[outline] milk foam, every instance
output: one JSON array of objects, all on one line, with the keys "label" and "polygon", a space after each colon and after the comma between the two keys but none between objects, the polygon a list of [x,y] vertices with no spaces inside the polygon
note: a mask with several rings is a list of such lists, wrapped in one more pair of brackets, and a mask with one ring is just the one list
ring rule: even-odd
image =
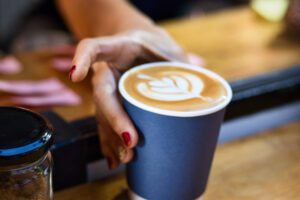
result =
[{"label": "milk foam", "polygon": [[144,110],[159,114],[180,117],[189,117],[205,115],[216,112],[224,108],[230,101],[232,97],[232,92],[228,83],[220,76],[204,68],[183,63],[175,62],[156,62],[141,65],[133,68],[124,73],[120,79],[119,84],[119,90],[123,98],[128,102]]},{"label": "milk foam", "polygon": [[202,80],[198,77],[192,74],[188,73],[181,73],[179,76],[177,71],[169,71],[168,72],[164,72],[162,77],[163,78],[159,79],[152,77],[140,73],[136,76],[142,80],[137,85],[137,90],[143,95],[148,98],[163,101],[180,101],[189,99],[194,98],[200,98],[206,101],[211,101],[211,99],[206,97],[201,96],[200,94],[204,86]]}]

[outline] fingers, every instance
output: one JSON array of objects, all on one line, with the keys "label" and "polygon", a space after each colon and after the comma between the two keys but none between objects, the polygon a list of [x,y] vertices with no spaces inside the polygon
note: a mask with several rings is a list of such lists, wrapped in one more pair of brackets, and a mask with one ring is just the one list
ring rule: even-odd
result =
[{"label": "fingers", "polygon": [[112,147],[110,144],[113,138],[110,138],[108,137],[114,135],[110,133],[112,131],[108,129],[107,130],[107,126],[104,121],[100,121],[100,123],[98,123],[102,125],[98,125],[98,132],[100,141],[100,145],[101,151],[104,157],[106,158],[109,169],[114,169],[118,167],[119,165],[119,159],[116,153],[114,152],[116,152]]},{"label": "fingers", "polygon": [[91,66],[91,63],[95,61],[97,54],[101,51],[99,46],[95,42],[93,39],[83,39],[78,45],[76,49],[74,57],[72,63],[72,68],[69,76],[72,81],[77,82],[83,80],[86,76]]},{"label": "fingers", "polygon": [[[140,59],[142,62],[163,60],[187,62],[187,58],[185,54],[176,42],[166,33],[162,31],[155,32],[139,31],[134,31],[130,32],[126,32],[122,34],[113,36],[81,40],[76,49],[74,58],[72,62],[73,67],[70,72],[69,76],[72,81],[77,82],[83,80],[87,75],[94,62],[104,61],[108,62],[118,70],[123,71],[134,65],[135,62]],[[157,41],[154,44],[153,41]]]},{"label": "fingers", "polygon": [[97,66],[97,72],[93,79],[94,91],[94,95],[97,108],[101,111],[112,128],[119,136],[123,142],[126,147],[132,148],[137,145],[138,139],[138,135],[136,130],[134,126],[129,117],[122,107],[118,99],[116,81],[113,74],[112,70],[106,64],[102,62],[103,63],[95,63],[102,66]]},{"label": "fingers", "polygon": [[[188,61],[185,53],[182,49],[177,43],[164,29],[158,27],[154,30],[155,34],[145,31],[141,31],[143,32],[140,36],[141,40],[140,44],[143,48],[145,51],[146,55],[148,55],[152,54],[152,59],[149,61],[153,61],[153,57],[154,58],[157,58],[155,60],[160,60],[175,61],[186,62]],[[153,41],[157,41],[154,44]]]},{"label": "fingers", "polygon": [[133,155],[133,150],[125,147],[125,146],[118,135],[113,131],[108,123],[102,115],[101,117],[101,113],[97,113],[97,119],[99,123],[98,128],[98,130],[100,142],[101,151],[104,156],[107,160],[107,162],[109,169],[114,169],[118,167],[120,163],[120,162],[127,163],[132,159]]},{"label": "fingers", "polygon": [[119,160],[123,163],[127,163],[131,161],[133,157],[134,154],[133,149],[126,148],[122,146],[119,146],[118,151],[119,156]]},{"label": "fingers", "polygon": [[109,60],[110,58],[115,57],[116,52],[114,50],[114,46],[115,40],[111,37],[103,37],[100,39],[85,39],[80,41],[76,49],[74,57],[72,63],[72,68],[69,75],[71,80],[75,82],[77,82],[83,80],[87,75],[89,70],[94,62],[99,61]]}]

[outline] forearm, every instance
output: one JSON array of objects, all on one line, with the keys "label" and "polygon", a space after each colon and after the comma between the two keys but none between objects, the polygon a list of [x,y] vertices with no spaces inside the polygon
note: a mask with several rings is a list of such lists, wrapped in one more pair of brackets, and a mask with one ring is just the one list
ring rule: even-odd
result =
[{"label": "forearm", "polygon": [[70,29],[75,35],[79,39],[90,37],[94,37],[106,35],[112,35],[124,31],[132,29],[153,29],[155,26],[151,20],[136,9],[125,0],[60,0],[56,0],[58,8],[59,8],[66,22]]}]

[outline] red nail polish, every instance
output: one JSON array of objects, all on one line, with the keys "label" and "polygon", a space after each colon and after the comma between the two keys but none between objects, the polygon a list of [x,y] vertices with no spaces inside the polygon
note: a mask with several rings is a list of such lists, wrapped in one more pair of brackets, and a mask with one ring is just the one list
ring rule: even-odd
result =
[{"label": "red nail polish", "polygon": [[109,169],[112,169],[112,161],[110,157],[107,157],[107,162]]},{"label": "red nail polish", "polygon": [[69,79],[72,80],[72,75],[76,68],[76,67],[77,66],[73,65],[69,73]]},{"label": "red nail polish", "polygon": [[124,141],[124,142],[127,147],[130,146],[131,140],[130,134],[128,132],[124,132],[122,133],[122,137]]}]

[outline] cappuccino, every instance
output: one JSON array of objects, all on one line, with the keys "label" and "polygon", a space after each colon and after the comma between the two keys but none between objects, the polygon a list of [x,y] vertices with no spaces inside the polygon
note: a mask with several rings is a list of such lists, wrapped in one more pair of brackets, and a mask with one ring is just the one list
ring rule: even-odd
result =
[{"label": "cappuccino", "polygon": [[226,103],[231,95],[231,90],[227,88],[228,84],[219,75],[200,67],[179,63],[162,63],[150,64],[146,64],[139,67],[133,68],[125,73],[122,77],[119,85],[121,93],[126,93],[125,98],[132,103],[138,104],[149,111],[151,111],[162,114],[181,116],[188,116],[194,112],[201,112],[203,113]]},{"label": "cappuccino", "polygon": [[199,199],[205,190],[211,164],[226,106],[230,101],[232,94],[229,84],[220,76],[204,68],[183,63],[167,62],[156,62],[141,65],[133,68],[124,73],[119,82],[119,90],[122,97],[124,108],[130,117],[139,134],[139,142],[135,149],[135,157],[127,166],[126,174],[132,200],[163,199],[181,200],[186,199]]}]

